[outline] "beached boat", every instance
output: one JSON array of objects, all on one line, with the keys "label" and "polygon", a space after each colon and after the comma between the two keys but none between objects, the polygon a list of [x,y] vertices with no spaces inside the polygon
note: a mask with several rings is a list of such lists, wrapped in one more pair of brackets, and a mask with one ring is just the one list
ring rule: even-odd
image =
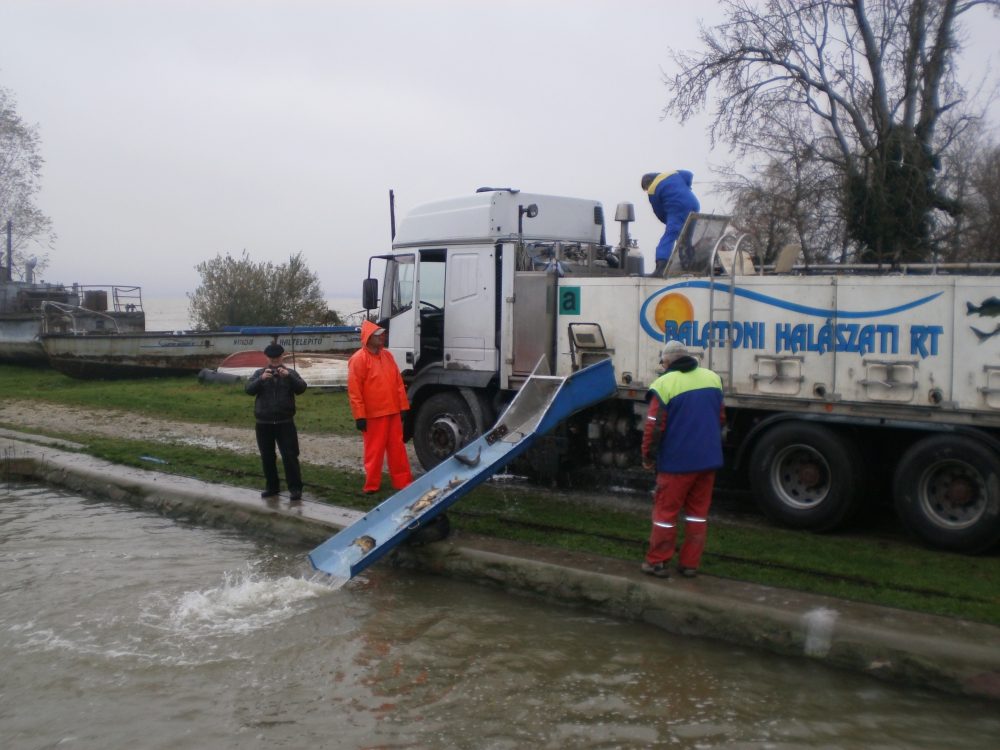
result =
[{"label": "beached boat", "polygon": [[126,333],[50,333],[41,335],[41,343],[53,368],[71,377],[81,379],[123,379],[175,374],[196,373],[205,368],[215,369],[230,355],[250,350],[261,350],[270,343],[279,343],[291,355],[322,353],[350,354],[360,348],[360,328],[351,326],[332,327],[259,327],[227,328],[220,331],[193,331]]},{"label": "beached boat", "polygon": [[47,355],[39,337],[46,333],[105,333],[110,332],[131,333],[145,331],[145,316],[142,308],[141,291],[138,287],[64,285],[49,283],[34,283],[29,267],[26,281],[14,281],[7,278],[6,268],[0,267],[0,362],[29,365],[43,365],[47,363]]},{"label": "beached boat", "polygon": [[[294,355],[285,355],[284,362],[286,367],[296,370],[310,388],[316,388],[326,390],[345,390],[347,386],[349,354],[327,353],[318,353],[304,354],[300,352]],[[216,373],[231,375],[246,380],[259,369],[268,366],[268,361],[261,351],[255,350],[236,353],[228,358],[217,368]]]}]

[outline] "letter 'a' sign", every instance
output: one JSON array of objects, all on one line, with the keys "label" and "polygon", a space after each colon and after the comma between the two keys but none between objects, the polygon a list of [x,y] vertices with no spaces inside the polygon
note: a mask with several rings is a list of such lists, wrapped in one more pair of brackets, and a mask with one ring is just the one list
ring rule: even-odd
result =
[{"label": "letter 'a' sign", "polygon": [[559,287],[559,315],[580,315],[580,287]]}]

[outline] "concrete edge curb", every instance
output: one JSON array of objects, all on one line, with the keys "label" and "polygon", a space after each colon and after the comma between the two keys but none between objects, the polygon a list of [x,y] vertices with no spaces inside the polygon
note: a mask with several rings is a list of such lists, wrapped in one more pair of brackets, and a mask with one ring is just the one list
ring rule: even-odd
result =
[{"label": "concrete edge curb", "polygon": [[[788,656],[804,656],[894,682],[936,688],[947,692],[1000,699],[1000,627],[762,586],[702,577],[693,581],[663,581],[642,576],[631,562],[456,532],[448,540],[424,547],[401,546],[386,559],[390,564],[494,587],[554,603],[591,608],[607,614],[647,622],[674,634],[712,638]],[[9,451],[1,473],[32,478],[82,494],[133,504],[179,520],[232,529],[281,542],[307,545],[318,544],[363,514],[323,503],[264,504],[255,491],[122,466],[76,453],[66,453],[8,439],[1,442]]]}]

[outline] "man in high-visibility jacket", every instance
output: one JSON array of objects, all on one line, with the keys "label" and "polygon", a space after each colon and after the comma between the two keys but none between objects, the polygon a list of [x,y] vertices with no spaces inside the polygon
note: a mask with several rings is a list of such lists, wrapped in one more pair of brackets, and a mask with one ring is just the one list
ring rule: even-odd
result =
[{"label": "man in high-visibility jacket", "polygon": [[356,426],[364,435],[364,465],[366,473],[365,494],[373,494],[380,489],[383,464],[387,456],[392,486],[397,490],[408,486],[413,480],[403,439],[402,420],[409,407],[404,384],[392,354],[383,347],[385,330],[366,320],[362,323],[361,334],[362,348],[349,359],[348,390],[350,403]]},{"label": "man in high-visibility jacket", "polygon": [[679,559],[680,572],[687,577],[695,577],[706,542],[707,519],[716,469],[723,465],[721,426],[726,423],[721,378],[714,372],[700,366],[680,341],[670,341],[664,347],[660,358],[667,371],[653,382],[646,396],[649,406],[642,447],[644,467],[658,471],[650,548],[642,567],[642,572],[659,577],[668,577],[667,564],[675,553],[678,517],[681,509],[685,509],[685,536]]},{"label": "man in high-visibility jacket", "polygon": [[664,233],[657,246],[655,255],[656,265],[651,276],[662,277],[675,243],[681,232],[689,214],[700,210],[700,203],[691,188],[694,174],[686,170],[677,170],[670,172],[645,174],[642,178],[641,185],[648,195],[650,203],[657,218],[666,225]]}]

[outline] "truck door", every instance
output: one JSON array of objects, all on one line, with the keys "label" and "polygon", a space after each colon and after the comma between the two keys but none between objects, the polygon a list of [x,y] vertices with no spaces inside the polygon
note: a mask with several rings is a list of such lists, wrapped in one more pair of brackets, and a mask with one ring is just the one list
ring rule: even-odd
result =
[{"label": "truck door", "polygon": [[444,355],[445,367],[476,370],[496,371],[498,364],[496,333],[496,295],[494,247],[473,246],[448,250],[447,281],[445,285]]},{"label": "truck door", "polygon": [[415,303],[418,298],[419,288],[414,254],[396,256],[387,263],[385,290],[383,297],[380,321],[388,321],[388,348],[401,370],[413,369],[415,362],[415,353],[419,351],[419,329]]},{"label": "truck door", "polygon": [[417,270],[419,289],[418,302],[417,350],[416,364],[419,369],[435,362],[442,362],[443,357],[446,255],[445,249],[419,250],[419,266]]}]

